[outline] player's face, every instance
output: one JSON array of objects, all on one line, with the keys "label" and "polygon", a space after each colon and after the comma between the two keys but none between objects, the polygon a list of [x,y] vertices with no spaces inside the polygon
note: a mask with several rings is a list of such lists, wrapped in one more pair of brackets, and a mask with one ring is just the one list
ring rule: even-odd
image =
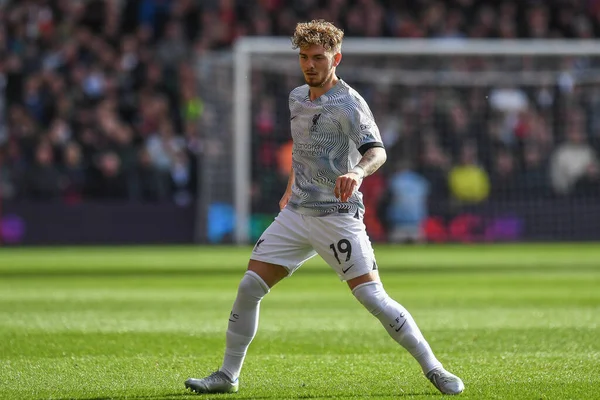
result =
[{"label": "player's face", "polygon": [[334,73],[335,69],[341,57],[340,53],[327,52],[321,45],[312,45],[307,47],[302,48],[299,53],[299,58],[300,66],[307,84],[312,87],[318,87],[322,86],[331,79]]}]

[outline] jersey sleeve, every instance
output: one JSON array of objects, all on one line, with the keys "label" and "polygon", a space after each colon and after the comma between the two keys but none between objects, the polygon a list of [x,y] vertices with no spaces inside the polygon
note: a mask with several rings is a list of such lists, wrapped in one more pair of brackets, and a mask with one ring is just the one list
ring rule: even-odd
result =
[{"label": "jersey sleeve", "polygon": [[361,99],[356,99],[355,104],[349,109],[348,122],[348,130],[350,138],[355,144],[362,156],[369,149],[375,147],[384,147],[379,130],[371,111],[365,101]]},{"label": "jersey sleeve", "polygon": [[288,98],[288,107],[290,111],[291,112],[293,104],[295,103],[295,99],[293,95],[294,94],[294,90],[292,90],[289,95]]},{"label": "jersey sleeve", "polygon": [[291,111],[293,106],[302,98],[301,93],[303,92],[303,88],[305,90],[302,86],[298,87],[297,87],[290,91],[289,96],[289,100],[288,102],[290,111]]}]

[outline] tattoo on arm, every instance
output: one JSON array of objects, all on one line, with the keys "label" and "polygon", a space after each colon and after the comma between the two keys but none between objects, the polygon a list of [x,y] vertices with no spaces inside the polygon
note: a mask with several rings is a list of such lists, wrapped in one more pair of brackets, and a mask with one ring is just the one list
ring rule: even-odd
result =
[{"label": "tattoo on arm", "polygon": [[385,162],[387,158],[386,152],[384,148],[380,147],[374,147],[367,150],[362,157],[357,166],[361,167],[365,172],[365,177],[370,175],[377,171]]}]

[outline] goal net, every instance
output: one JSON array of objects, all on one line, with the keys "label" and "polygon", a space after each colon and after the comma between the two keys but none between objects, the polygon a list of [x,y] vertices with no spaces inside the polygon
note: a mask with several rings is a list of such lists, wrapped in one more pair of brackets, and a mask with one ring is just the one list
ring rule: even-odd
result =
[{"label": "goal net", "polygon": [[[338,75],[356,89],[371,106],[388,152],[388,161],[378,173],[365,180],[361,188],[367,208],[365,220],[371,238],[376,241],[398,241],[417,236],[431,242],[519,241],[600,239],[600,175],[597,167],[600,139],[600,43],[581,41],[484,41],[364,39],[345,39]],[[233,56],[216,63],[208,56],[198,66],[204,69],[205,97],[213,127],[205,130],[215,144],[201,163],[205,180],[202,189],[210,230],[221,232],[210,240],[252,243],[278,212],[278,204],[287,181],[291,158],[288,100],[289,90],[304,83],[297,62],[297,51],[292,50],[288,38],[244,38],[237,42]]]}]

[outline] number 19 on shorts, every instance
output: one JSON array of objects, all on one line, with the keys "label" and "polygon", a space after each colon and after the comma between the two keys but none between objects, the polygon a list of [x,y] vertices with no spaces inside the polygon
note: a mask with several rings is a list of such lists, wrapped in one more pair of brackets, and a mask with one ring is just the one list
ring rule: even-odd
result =
[{"label": "number 19 on shorts", "polygon": [[343,263],[340,258],[340,254],[345,257],[344,263],[350,260],[352,252],[352,247],[350,241],[346,239],[342,239],[335,243],[331,243],[329,247],[332,251],[334,256],[339,264]]}]

